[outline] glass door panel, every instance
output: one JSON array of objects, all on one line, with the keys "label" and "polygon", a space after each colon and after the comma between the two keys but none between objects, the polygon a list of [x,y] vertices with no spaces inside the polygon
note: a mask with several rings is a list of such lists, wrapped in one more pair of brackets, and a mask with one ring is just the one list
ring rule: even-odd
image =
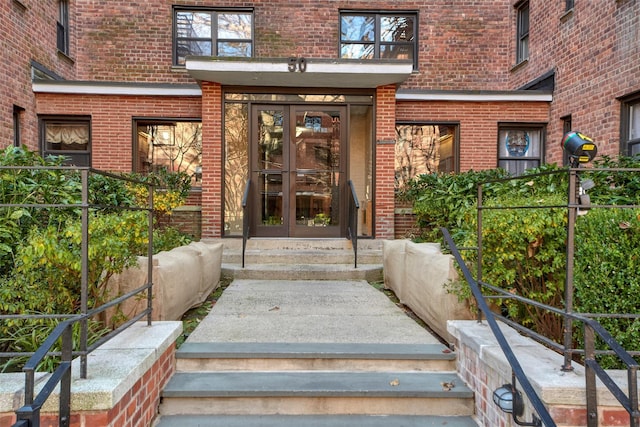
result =
[{"label": "glass door panel", "polygon": [[288,213],[288,194],[289,190],[288,169],[288,129],[286,125],[286,114],[283,106],[254,106],[253,111],[253,132],[254,136],[252,150],[252,180],[255,184],[255,190],[253,216],[253,226],[256,236],[279,236],[287,233]]},{"label": "glass door panel", "polygon": [[340,235],[341,199],[341,190],[344,186],[342,180],[345,176],[341,153],[342,149],[344,109],[338,107],[314,108],[310,109],[303,106],[295,107],[295,132],[293,152],[295,156],[292,160],[295,165],[295,179],[293,183],[294,204],[291,215],[296,217],[293,235],[320,237],[336,237]]}]

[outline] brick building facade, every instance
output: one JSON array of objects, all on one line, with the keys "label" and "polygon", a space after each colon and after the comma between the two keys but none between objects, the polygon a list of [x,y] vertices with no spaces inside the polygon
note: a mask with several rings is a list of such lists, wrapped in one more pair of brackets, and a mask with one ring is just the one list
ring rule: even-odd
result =
[{"label": "brick building facade", "polygon": [[595,139],[601,155],[640,153],[640,2],[633,0],[598,2],[556,0],[396,1],[301,1],[159,0],[142,2],[118,0],[8,0],[0,4],[0,24],[5,63],[0,81],[0,148],[19,143],[45,154],[66,154],[72,162],[115,171],[144,171],[167,166],[193,175],[195,204],[200,204],[202,237],[238,236],[242,227],[241,197],[250,178],[251,232],[258,236],[325,237],[345,236],[350,181],[361,204],[359,227],[362,235],[385,238],[403,235],[399,225],[407,222],[393,197],[396,187],[416,173],[505,167],[515,173],[542,163],[563,163],[560,139],[568,129],[579,130]]}]

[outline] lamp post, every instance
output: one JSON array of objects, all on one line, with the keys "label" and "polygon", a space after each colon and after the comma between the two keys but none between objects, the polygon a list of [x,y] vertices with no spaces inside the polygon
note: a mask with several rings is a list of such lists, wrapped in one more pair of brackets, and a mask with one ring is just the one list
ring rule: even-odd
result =
[{"label": "lamp post", "polygon": [[[575,224],[579,211],[579,202],[583,202],[583,206],[588,206],[589,199],[580,183],[580,178],[577,170],[581,164],[590,162],[597,155],[597,147],[592,139],[577,131],[572,131],[565,134],[561,143],[563,150],[567,152],[570,161],[568,199],[568,212],[567,235],[565,293],[565,314],[573,313],[573,298],[574,290],[573,286],[575,243]],[[572,320],[569,316],[564,316],[564,359],[562,371],[572,371]]]}]

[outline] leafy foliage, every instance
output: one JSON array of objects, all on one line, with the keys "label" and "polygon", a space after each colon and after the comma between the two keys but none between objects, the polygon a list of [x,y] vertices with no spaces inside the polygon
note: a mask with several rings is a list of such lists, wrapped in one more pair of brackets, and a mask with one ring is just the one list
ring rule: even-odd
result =
[{"label": "leafy foliage", "polygon": [[[19,205],[11,208],[0,208],[0,314],[74,314],[80,311],[81,279],[81,244],[82,238],[81,209],[77,207],[82,199],[82,186],[80,174],[76,170],[61,168],[63,158],[43,158],[23,148],[9,147],[0,153],[0,166],[41,166],[44,168],[0,168],[0,203]],[[130,190],[138,187],[130,182],[103,175],[92,173],[89,177],[89,203],[97,207],[89,210],[88,308],[98,307],[114,297],[108,293],[107,284],[110,277],[137,262],[137,255],[146,255],[148,240],[147,232],[148,220],[145,210],[125,210],[121,208],[138,206],[139,195]],[[0,352],[33,352],[44,340],[59,320],[27,319],[6,319],[0,323]],[[161,196],[154,197],[161,202],[160,208],[164,213],[183,203],[188,195],[190,183],[180,174],[170,174],[165,171],[142,180],[165,185]],[[154,239],[158,244],[155,251],[172,249],[172,245],[188,243],[189,239],[173,228],[166,231],[154,229]],[[95,339],[107,326],[93,318],[91,329]],[[5,369],[15,367],[19,360],[8,360],[0,363]],[[145,194],[142,205],[147,206]]]},{"label": "leafy foliage", "polygon": [[475,215],[475,209],[477,201],[477,187],[478,183],[490,180],[506,177],[506,172],[502,170],[477,171],[471,171],[460,174],[451,174],[437,173],[420,175],[415,180],[411,181],[406,191],[398,196],[402,199],[413,202],[413,208],[418,220],[418,224],[423,230],[423,239],[432,240],[440,237],[439,227],[445,227],[455,232],[465,227]]},{"label": "leafy foliage", "polygon": [[[564,292],[566,273],[566,258],[568,174],[553,165],[548,165],[529,171],[517,179],[501,182],[491,182],[483,185],[482,235],[483,259],[482,280],[514,294],[560,308],[564,307]],[[637,273],[640,265],[638,250],[640,246],[640,212],[636,209],[594,209],[577,219],[576,232],[574,282],[575,292],[574,310],[583,313],[640,314],[637,297],[640,285]],[[475,247],[477,242],[476,183],[506,176],[500,171],[488,171],[483,175],[473,171],[456,175],[432,175],[420,177],[403,197],[414,201],[414,211],[425,230],[425,237],[434,238],[436,227],[447,227],[460,247]],[[592,204],[611,205],[640,204],[640,173],[593,170],[580,171],[581,180],[592,179],[596,186],[589,191]],[[562,343],[562,321],[560,317],[505,298],[499,302],[504,313],[513,320]],[[637,344],[640,340],[640,319],[602,319],[601,323],[628,349],[639,350]],[[613,159],[604,157],[593,165],[598,168],[640,168],[640,158]],[[467,251],[464,255],[470,265],[476,262],[475,252]],[[605,367],[615,367],[615,360],[605,358]],[[582,345],[581,332],[576,330],[576,341]]]}]

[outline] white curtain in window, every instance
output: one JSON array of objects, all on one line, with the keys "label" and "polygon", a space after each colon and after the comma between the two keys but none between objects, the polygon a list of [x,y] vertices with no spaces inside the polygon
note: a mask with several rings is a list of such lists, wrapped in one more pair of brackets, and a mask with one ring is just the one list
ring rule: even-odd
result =
[{"label": "white curtain in window", "polygon": [[79,144],[80,145],[88,145],[89,141],[89,129],[87,124],[47,124],[46,129],[46,141],[49,143],[59,143],[65,145]]}]

